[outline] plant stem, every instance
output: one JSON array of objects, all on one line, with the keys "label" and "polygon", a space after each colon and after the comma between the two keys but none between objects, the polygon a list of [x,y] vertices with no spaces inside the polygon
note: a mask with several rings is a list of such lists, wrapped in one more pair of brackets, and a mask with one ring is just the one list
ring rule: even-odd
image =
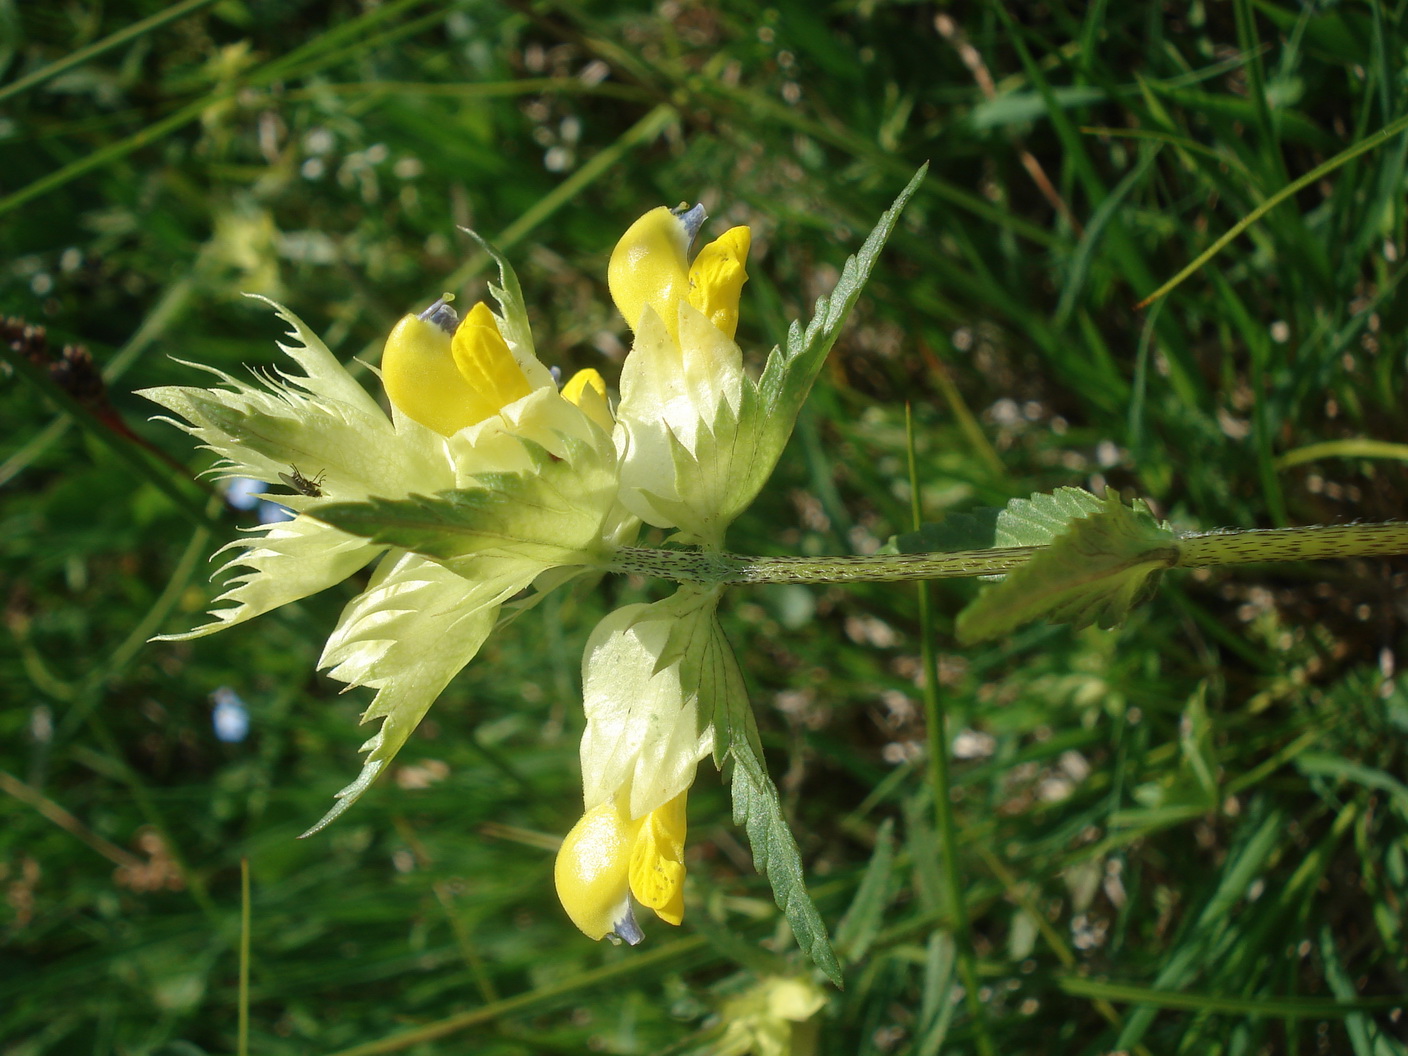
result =
[{"label": "plant stem", "polygon": [[[652,576],[682,582],[723,585],[786,583],[830,583],[911,581],[1001,574],[1023,565],[1046,546],[1024,546],[948,552],[821,557],[760,557],[729,553],[625,547],[614,552],[605,567],[614,572]],[[1295,561],[1408,554],[1408,522],[1262,529],[1228,530],[1184,534],[1157,548],[1169,567],[1191,568],[1254,562]]]},{"label": "plant stem", "polygon": [[1234,530],[1187,534],[1179,540],[1179,567],[1197,567],[1254,562],[1312,560],[1335,558],[1394,555],[1408,553],[1408,522],[1379,523],[1250,530]]},{"label": "plant stem", "polygon": [[821,558],[747,556],[723,552],[689,551],[625,547],[612,554],[607,570],[706,584],[831,583],[890,581],[910,581],[973,576],[1007,572],[1025,563],[1043,547],[1020,547],[938,553],[825,557]]}]

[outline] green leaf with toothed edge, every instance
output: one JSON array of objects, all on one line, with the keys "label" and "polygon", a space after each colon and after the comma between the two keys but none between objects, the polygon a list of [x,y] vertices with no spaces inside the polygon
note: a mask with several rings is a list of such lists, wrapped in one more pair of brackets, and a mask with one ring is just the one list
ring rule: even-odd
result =
[{"label": "green leaf with toothed edge", "polygon": [[[1141,501],[1126,507],[1115,492],[1108,492],[1096,511],[1075,518],[1042,550],[983,593],[958,615],[957,628],[959,640],[968,643],[1005,634],[1021,624],[1040,617],[1080,627],[1095,623],[1108,628],[1120,623],[1134,606],[1151,597],[1157,586],[1159,573],[1179,562],[1180,544],[1176,533],[1158,522]],[[1049,530],[1049,525],[1038,524],[1026,538],[1033,539]]]},{"label": "green leaf with toothed edge", "polygon": [[744,827],[752,850],[755,866],[770,882],[776,902],[786,918],[800,947],[839,989],[843,987],[842,974],[824,923],[806,890],[800,852],[784,817],[776,788],[745,740],[733,742],[730,751],[732,770],[731,788],[734,823]]},{"label": "green leaf with toothed edge", "polygon": [[534,580],[540,570],[532,563],[491,558],[480,558],[475,578],[462,577],[443,566],[414,554],[394,551],[382,559],[365,590],[348,604],[327,642],[318,666],[350,686],[366,686],[378,691],[360,722],[381,721],[380,729],[361,748],[366,754],[358,779],[335,794],[336,804],[305,836],[316,833],[347,810],[389,765],[449,681],[473,658],[494,627],[501,602]]},{"label": "green leaf with toothed edge", "polygon": [[419,553],[454,568],[457,559],[492,551],[540,562],[544,566],[590,564],[601,543],[602,526],[614,503],[615,478],[609,466],[592,457],[589,445],[566,437],[566,457],[558,459],[533,442],[518,438],[533,460],[533,470],[522,473],[485,473],[475,478],[483,487],[441,491],[432,496],[416,495],[395,499],[374,497],[365,502],[320,504],[309,509],[310,515],[347,533]]},{"label": "green leaf with toothed edge", "polygon": [[[495,263],[499,272],[499,285],[488,284],[489,292],[498,304],[500,312],[497,316],[501,334],[514,351],[522,367],[524,356],[530,357],[539,370],[546,370],[536,360],[535,348],[527,310],[520,283],[512,266],[495,246],[472,229],[461,227],[462,231],[469,235]],[[530,373],[529,379],[534,385],[542,383]]]},{"label": "green leaf with toothed edge", "polygon": [[780,433],[784,441],[791,432],[795,416],[869,277],[880,253],[896,225],[905,206],[927,174],[927,162],[917,172],[877,223],[858,252],[846,260],[835,288],[816,302],[813,317],[804,331],[799,322],[794,322],[788,333],[785,350],[776,347],[769,356],[758,385],[762,414],[772,427],[771,432]]},{"label": "green leaf with toothed edge", "polygon": [[712,620],[708,637],[691,650],[685,665],[698,664],[699,715],[708,716],[714,727],[714,762],[721,769],[730,765],[733,821],[745,829],[757,870],[768,879],[776,901],[792,929],[799,946],[836,986],[843,986],[841,971],[825,925],[806,889],[800,852],[783,814],[779,795],[762,763],[762,750],[741,670],[733,650],[716,617]]},{"label": "green leaf with toothed edge", "polygon": [[1027,498],[1012,499],[1004,508],[981,507],[970,511],[948,515],[943,521],[926,523],[916,530],[893,537],[886,550],[897,553],[927,553],[1005,547],[1048,545],[1069,527],[1074,520],[1096,512],[1102,507],[1102,500],[1086,490],[1073,487],[1061,487],[1050,493],[1036,493]]},{"label": "green leaf with toothed edge", "polygon": [[736,506],[741,511],[765,483],[793,431],[799,411],[863,289],[906,204],[927,175],[928,164],[924,164],[881,217],[857,253],[846,260],[834,290],[816,301],[813,316],[805,328],[793,321],[784,346],[773,347],[757,385],[745,382],[745,399],[739,410],[739,434],[754,434],[752,460],[735,460],[744,476],[732,486],[735,496],[748,496]]}]

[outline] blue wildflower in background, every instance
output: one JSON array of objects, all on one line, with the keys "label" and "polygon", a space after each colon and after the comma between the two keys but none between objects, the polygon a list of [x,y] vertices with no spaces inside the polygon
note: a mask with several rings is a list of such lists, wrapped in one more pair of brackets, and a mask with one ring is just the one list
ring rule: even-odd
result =
[{"label": "blue wildflower in background", "polygon": [[217,739],[226,743],[240,743],[246,738],[250,725],[250,719],[245,703],[234,690],[227,686],[221,686],[210,695],[213,703],[212,724]]},{"label": "blue wildflower in background", "polygon": [[268,485],[262,481],[245,477],[235,477],[230,480],[226,490],[226,500],[230,506],[240,510],[256,510],[260,524],[269,524],[279,521],[290,520],[295,516],[294,512],[282,505],[264,498],[263,495]]}]

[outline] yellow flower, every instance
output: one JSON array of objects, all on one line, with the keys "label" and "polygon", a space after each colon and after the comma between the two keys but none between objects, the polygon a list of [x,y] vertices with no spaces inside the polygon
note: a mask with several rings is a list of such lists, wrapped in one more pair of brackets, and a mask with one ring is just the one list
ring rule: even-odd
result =
[{"label": "yellow flower", "polygon": [[302,322],[276,305],[297,343],[282,346],[304,373],[270,373],[256,386],[217,372],[216,388],[163,387],[143,393],[186,420],[176,423],[220,456],[219,473],[271,482],[317,478],[320,484],[279,498],[299,516],[255,530],[225,547],[235,553],[220,571],[229,578],[208,624],[167,639],[193,638],[224,629],[335,584],[379,557],[367,588],[347,605],[318,662],[336,679],[377,690],[363,721],[382,719],[381,730],[366,743],[363,770],[313,832],[343,812],[385,768],[450,679],[474,656],[495,625],[502,604],[534,583],[548,590],[633,537],[638,523],[617,502],[617,462],[604,384],[595,371],[582,371],[561,390],[534,354],[516,282],[505,281],[502,318],[478,303],[460,324],[444,300],[399,322],[387,341],[381,372],[392,407],[391,419]]},{"label": "yellow flower", "polygon": [[742,354],[734,340],[751,236],[747,227],[734,227],[700,251],[691,266],[687,261],[688,246],[705,218],[701,205],[682,212],[660,207],[645,214],[629,228],[613,252],[608,273],[611,294],[635,334],[633,347],[622,369],[617,441],[622,453],[622,502],[638,517],[658,526],[679,529],[678,541],[718,548],[728,523],[752,499],[753,491],[740,501],[729,448],[737,441],[741,404],[748,381],[743,371]]},{"label": "yellow flower", "polygon": [[631,820],[622,798],[609,800],[587,811],[565,838],[555,862],[555,880],[561,901],[576,926],[593,940],[608,937],[634,945],[644,938],[633,914],[632,897],[669,924],[678,925],[683,920],[685,868],[683,854],[686,832],[686,791],[639,819]]},{"label": "yellow flower", "polygon": [[748,227],[734,227],[700,252],[691,268],[686,261],[689,245],[707,217],[702,205],[685,211],[659,207],[643,215],[625,232],[613,253],[608,269],[608,284],[616,304],[633,330],[639,330],[646,307],[662,322],[673,339],[678,343],[681,306],[685,304],[700,312],[730,340],[735,335],[741,289],[747,278],[745,264],[752,236]]},{"label": "yellow flower", "polygon": [[809,323],[793,323],[783,344],[771,349],[756,380],[744,373],[741,350],[734,341],[751,237],[748,228],[735,227],[705,247],[689,265],[688,247],[705,221],[703,207],[650,210],[628,229],[613,252],[609,268],[610,290],[635,337],[622,369],[616,433],[621,459],[621,501],[634,515],[657,527],[677,529],[671,541],[722,550],[726,529],[764,487],[791,434],[802,405],[903,208],[924,177],[922,168],[873,230],[858,254],[848,259],[831,294],[818,299]]},{"label": "yellow flower", "polygon": [[[384,347],[381,369],[382,381],[388,398],[397,409],[446,437],[493,417],[539,389],[556,388],[550,375],[534,357],[515,355],[500,332],[495,315],[485,303],[479,301],[457,326],[453,310],[443,299],[418,315],[407,315],[395,326]],[[588,414],[599,425],[609,432],[612,426],[604,381],[594,369],[580,371],[562,389],[561,396]]]},{"label": "yellow flower", "polygon": [[590,938],[614,937],[635,944],[642,936],[631,909],[634,900],[670,924],[680,924],[684,909],[686,797],[700,761],[714,750],[713,693],[701,690],[701,654],[723,641],[715,615],[718,593],[686,588],[662,602],[622,607],[604,618],[590,637],[583,661],[584,706],[588,720],[581,747],[585,813],[565,839],[556,859],[555,877],[559,896],[571,920]]},{"label": "yellow flower", "polygon": [[825,993],[811,980],[803,978],[771,976],[725,1003],[720,1013],[726,1029],[713,1050],[720,1056],[800,1056],[817,1051],[818,1032],[812,1018],[825,1004]]},{"label": "yellow flower", "polygon": [[[528,603],[587,568],[631,567],[619,550],[633,541],[641,520],[676,531],[675,541],[719,550],[728,525],[754,498],[775,466],[808,391],[920,172],[885,216],[805,328],[795,324],[755,382],[744,373],[736,333],[751,233],[735,226],[688,260],[689,247],[705,218],[703,209],[653,209],[630,227],[612,254],[608,277],[612,294],[634,332],[614,417],[598,373],[582,370],[562,388],[536,356],[519,285],[505,261],[484,243],[499,266],[498,313],[480,302],[460,321],[445,298],[399,321],[386,342],[380,373],[391,408],[390,417],[303,323],[276,304],[295,341],[281,347],[302,372],[272,371],[251,384],[218,371],[212,388],[167,386],[143,393],[184,420],[174,422],[219,456],[216,472],[292,487],[281,499],[295,519],[258,528],[227,546],[226,585],[207,624],[168,639],[196,638],[229,627],[335,584],[376,559],[367,587],[346,606],[318,661],[334,678],[377,691],[362,721],[381,719],[360,774],[311,833],[340,815],[384,770],[448,682],[479,650],[508,601],[533,586]],[[564,840],[554,869],[558,892],[569,916],[586,935],[640,941],[634,904],[677,926],[684,916],[686,795],[705,756],[729,770],[735,811],[803,949],[839,984],[840,969],[802,884],[800,856],[767,773],[741,673],[715,613],[723,587],[685,584],[668,600],[613,611],[594,630],[584,656],[583,815]],[[783,1053],[781,1024],[810,1016],[814,998],[788,983],[766,993],[727,1037]]]}]

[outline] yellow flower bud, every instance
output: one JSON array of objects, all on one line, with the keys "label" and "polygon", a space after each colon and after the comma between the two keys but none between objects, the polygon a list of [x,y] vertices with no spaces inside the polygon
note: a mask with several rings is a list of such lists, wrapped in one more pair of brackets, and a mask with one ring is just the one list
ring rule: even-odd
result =
[{"label": "yellow flower bud", "polygon": [[606,432],[610,433],[615,425],[607,398],[605,381],[595,369],[587,368],[576,372],[561,389],[562,397],[579,408]]},{"label": "yellow flower bud", "polygon": [[566,836],[555,860],[555,882],[562,905],[575,925],[590,938],[598,940],[610,935],[622,938],[634,946],[642,937],[631,910],[628,877],[631,844],[640,823],[632,823],[610,801],[588,811]]}]

